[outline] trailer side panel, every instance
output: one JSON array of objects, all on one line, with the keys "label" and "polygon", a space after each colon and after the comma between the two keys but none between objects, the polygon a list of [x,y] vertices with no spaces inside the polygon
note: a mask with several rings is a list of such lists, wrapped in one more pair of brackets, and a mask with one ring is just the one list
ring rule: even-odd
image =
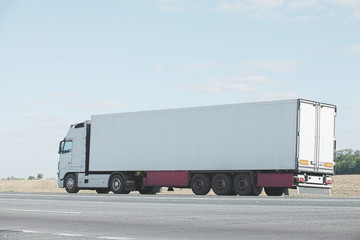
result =
[{"label": "trailer side panel", "polygon": [[89,171],[156,171],[237,170],[294,170],[296,166],[296,151],[298,100],[280,101],[216,106],[154,111],[104,115],[96,115],[92,117],[92,126]]}]

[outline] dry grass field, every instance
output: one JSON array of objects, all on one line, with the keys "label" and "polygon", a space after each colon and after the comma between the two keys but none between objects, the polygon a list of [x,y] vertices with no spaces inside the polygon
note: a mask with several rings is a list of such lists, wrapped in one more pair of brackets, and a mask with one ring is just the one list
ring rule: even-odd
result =
[{"label": "dry grass field", "polygon": [[[11,180],[13,181],[5,180],[0,180],[0,192],[26,192],[49,193],[65,193],[67,192],[63,189],[58,188],[57,184],[57,180],[53,179],[49,180]],[[360,175],[339,175],[331,177],[334,181],[333,185],[332,194],[333,197],[360,197]],[[177,189],[173,192],[168,192],[166,188],[163,188],[161,194],[184,194],[186,195],[193,194],[190,189]],[[290,196],[299,196],[295,190],[290,190]],[[95,193],[95,191],[81,191],[78,193]],[[261,196],[266,196],[263,192]],[[137,195],[137,192],[132,193]],[[209,194],[213,194],[212,192]]]}]

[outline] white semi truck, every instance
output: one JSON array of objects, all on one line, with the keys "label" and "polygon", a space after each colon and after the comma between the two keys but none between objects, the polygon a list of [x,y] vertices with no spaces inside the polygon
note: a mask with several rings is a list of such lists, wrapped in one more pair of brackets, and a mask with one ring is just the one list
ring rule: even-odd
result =
[{"label": "white semi truck", "polygon": [[206,195],[211,189],[218,195],[259,195],[264,188],[268,196],[279,196],[287,192],[289,188],[297,189],[299,193],[310,194],[330,194],[332,181],[330,176],[334,174],[335,138],[335,128],[336,106],[302,99],[288,100],[212,106],[99,115],[92,116],[90,121],[85,121],[71,126],[66,136],[59,144],[58,185],[70,193],[75,193],[82,189],[95,190],[99,193],[127,194],[131,191],[138,191],[143,194],[156,194],[161,187],[191,188],[196,195]]}]

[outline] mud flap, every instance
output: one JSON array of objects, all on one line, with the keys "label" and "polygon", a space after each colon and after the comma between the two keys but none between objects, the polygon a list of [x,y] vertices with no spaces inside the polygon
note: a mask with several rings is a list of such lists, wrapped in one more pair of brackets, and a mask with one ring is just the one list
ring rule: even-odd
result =
[{"label": "mud flap", "polygon": [[289,196],[289,188],[285,188],[284,190],[284,194],[287,196]]}]

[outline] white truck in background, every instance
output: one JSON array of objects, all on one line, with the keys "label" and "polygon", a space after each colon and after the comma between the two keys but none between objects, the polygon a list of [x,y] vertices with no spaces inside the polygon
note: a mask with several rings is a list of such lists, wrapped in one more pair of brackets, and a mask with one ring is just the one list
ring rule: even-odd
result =
[{"label": "white truck in background", "polygon": [[59,144],[58,185],[70,193],[75,193],[82,189],[90,189],[102,193],[126,194],[132,191],[138,191],[142,194],[156,194],[161,187],[191,188],[196,195],[206,195],[211,189],[218,195],[259,195],[264,188],[268,196],[281,196],[290,188],[297,189],[299,193],[310,194],[330,194],[335,163],[335,128],[336,106],[302,99],[213,106],[100,115],[91,116],[91,121],[85,121],[71,126],[66,136]]}]

